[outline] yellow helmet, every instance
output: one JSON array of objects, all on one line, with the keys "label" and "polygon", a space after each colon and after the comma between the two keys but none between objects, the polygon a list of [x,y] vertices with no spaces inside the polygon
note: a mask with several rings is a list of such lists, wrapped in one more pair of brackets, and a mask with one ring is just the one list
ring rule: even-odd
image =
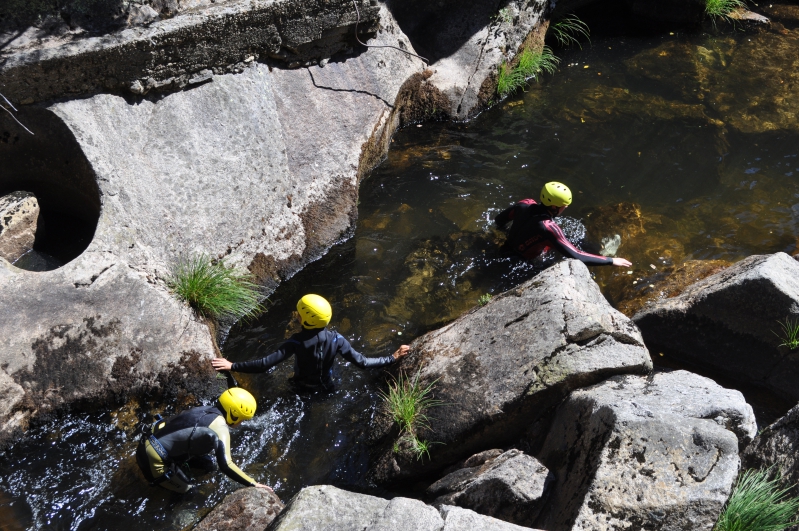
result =
[{"label": "yellow helmet", "polygon": [[561,183],[557,182],[547,182],[541,190],[541,202],[546,206],[552,206],[561,207],[570,205],[572,201],[572,194],[568,187]]},{"label": "yellow helmet", "polygon": [[252,418],[256,410],[256,400],[249,392],[244,389],[238,387],[234,387],[223,392],[219,397],[218,401],[226,415],[226,422],[230,425],[234,425],[244,420],[248,420]]},{"label": "yellow helmet", "polygon": [[332,310],[330,304],[321,296],[313,294],[307,294],[300,299],[297,304],[297,309],[302,319],[302,326],[307,329],[322,328],[328,325],[332,317]]}]

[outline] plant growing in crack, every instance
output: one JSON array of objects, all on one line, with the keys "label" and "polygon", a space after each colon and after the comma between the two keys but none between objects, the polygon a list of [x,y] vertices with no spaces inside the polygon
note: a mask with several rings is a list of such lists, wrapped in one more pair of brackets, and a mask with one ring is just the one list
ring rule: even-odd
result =
[{"label": "plant growing in crack", "polygon": [[544,46],[538,53],[526,48],[518,55],[515,67],[503,61],[499,66],[497,72],[497,94],[501,97],[507,96],[525,85],[529,79],[539,80],[539,76],[545,72],[552,74],[557,68],[559,60],[548,46]]},{"label": "plant growing in crack", "polygon": [[490,302],[493,296],[489,293],[487,293],[482,295],[478,298],[478,303],[480,307],[484,306]]},{"label": "plant growing in crack", "polygon": [[571,14],[551,25],[549,29],[554,37],[561,46],[566,47],[572,44],[577,44],[582,50],[579,39],[584,38],[590,42],[590,30],[587,24],[575,15]]},{"label": "plant growing in crack", "polygon": [[705,13],[714,19],[724,18],[729,19],[732,12],[737,9],[746,7],[746,3],[742,0],[705,0]]},{"label": "plant growing in crack", "polygon": [[781,328],[780,332],[771,331],[782,341],[779,345],[780,347],[784,346],[792,351],[799,348],[799,318],[786,317],[784,321],[777,321]]},{"label": "plant growing in crack", "polygon": [[799,515],[799,499],[788,496],[791,487],[780,487],[781,479],[779,475],[770,479],[774,475],[771,469],[764,470],[748,470],[742,473],[713,530],[714,531],[781,531],[797,523]]},{"label": "plant growing in crack", "polygon": [[513,13],[509,7],[505,7],[501,9],[494,15],[490,18],[493,22],[509,24],[513,23]]},{"label": "plant growing in crack", "polygon": [[393,451],[398,454],[403,448],[407,448],[420,460],[426,455],[429,459],[429,447],[435,443],[419,439],[417,432],[421,428],[430,428],[427,412],[429,409],[444,404],[440,400],[434,399],[431,395],[437,379],[425,385],[421,382],[421,368],[411,378],[401,370],[397,378],[392,378],[388,385],[388,390],[379,392],[386,409],[400,429],[400,436],[393,446]]}]

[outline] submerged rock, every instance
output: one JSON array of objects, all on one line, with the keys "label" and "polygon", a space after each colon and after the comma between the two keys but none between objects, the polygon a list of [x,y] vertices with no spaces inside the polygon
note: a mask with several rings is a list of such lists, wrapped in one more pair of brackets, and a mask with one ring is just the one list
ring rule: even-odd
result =
[{"label": "submerged rock", "polygon": [[305,487],[289,502],[281,515],[268,527],[267,531],[292,531],[296,530],[313,531],[473,531],[477,529],[489,531],[520,531],[530,529],[511,524],[456,507],[444,507],[439,511],[417,500],[399,497],[391,500],[345,491],[329,485]]},{"label": "submerged rock", "polygon": [[39,205],[35,196],[28,192],[15,192],[0,198],[0,257],[12,263],[33,249],[39,214]]},{"label": "submerged rock", "polygon": [[429,487],[426,492],[430,496],[436,496],[433,505],[453,505],[470,509],[478,513],[521,525],[528,525],[533,522],[541,509],[541,502],[552,479],[552,475],[538,460],[518,450],[510,450],[483,460],[485,451],[466,460],[465,467],[448,474]]},{"label": "submerged rock", "polygon": [[284,505],[274,493],[260,488],[240,488],[234,492],[228,495],[194,527],[194,531],[263,531],[283,509]]},{"label": "submerged rock", "polygon": [[375,461],[370,473],[371,480],[381,483],[412,477],[439,469],[482,449],[499,446],[512,440],[540,420],[573,389],[596,383],[615,374],[643,374],[652,369],[651,361],[637,329],[628,319],[609,305],[591,278],[586,266],[579,261],[568,260],[557,264],[515,289],[493,298],[486,306],[472,311],[447,326],[419,338],[411,345],[412,355],[403,361],[400,370],[410,375],[418,373],[423,385],[434,384],[434,397],[444,404],[429,411],[429,427],[420,427],[419,437],[435,443],[430,446],[430,460],[420,460],[406,451],[394,452],[397,435],[388,416],[378,418],[374,427]]},{"label": "submerged rock", "polygon": [[746,449],[743,455],[743,464],[745,468],[757,468],[761,469],[772,468],[773,472],[780,475],[785,486],[792,486],[791,492],[792,496],[799,496],[799,405],[797,405],[784,416],[763,430]]},{"label": "submerged rock", "polygon": [[795,319],[799,313],[799,263],[783,252],[772,255],[754,255],[687,288],[681,295],[655,303],[635,316],[634,320],[641,330],[647,345],[653,352],[661,352],[674,359],[703,367],[745,383],[765,387],[792,401],[799,400],[799,355],[780,345],[781,322],[787,319]]},{"label": "submerged rock", "polygon": [[754,413],[739,392],[722,388],[711,380],[685,371],[676,371],[647,378],[635,376],[617,376],[591,388],[574,391],[560,407],[539,457],[556,475],[556,484],[537,525],[551,531],[594,531],[622,529],[652,529],[711,530],[731,491],[739,470],[739,449],[752,440],[756,432]]}]

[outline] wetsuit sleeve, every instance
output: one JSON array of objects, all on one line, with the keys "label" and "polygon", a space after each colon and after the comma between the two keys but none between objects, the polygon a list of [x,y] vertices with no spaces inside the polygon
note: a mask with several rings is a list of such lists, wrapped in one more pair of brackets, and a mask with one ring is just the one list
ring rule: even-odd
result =
[{"label": "wetsuit sleeve", "polygon": [[338,344],[337,351],[344,359],[356,365],[361,368],[377,368],[389,365],[396,361],[392,355],[388,356],[376,358],[368,358],[353,349],[348,341],[341,336],[337,334],[336,343]]},{"label": "wetsuit sleeve", "polygon": [[215,456],[220,470],[232,479],[244,485],[251,486],[255,485],[256,481],[238,468],[232,460],[230,452],[230,435],[228,427],[223,417],[219,416],[208,426],[217,436],[217,442],[215,450]]},{"label": "wetsuit sleeve", "polygon": [[561,229],[553,220],[543,220],[541,223],[542,228],[549,236],[549,238],[557,249],[567,257],[579,260],[586,264],[599,265],[609,265],[613,263],[613,258],[590,254],[580,250],[573,245],[566,238]]},{"label": "wetsuit sleeve", "polygon": [[296,347],[300,344],[295,340],[289,340],[284,343],[274,352],[263,358],[241,362],[236,362],[232,364],[231,371],[246,373],[261,373],[266,371],[272,367],[290,357],[294,354]]}]

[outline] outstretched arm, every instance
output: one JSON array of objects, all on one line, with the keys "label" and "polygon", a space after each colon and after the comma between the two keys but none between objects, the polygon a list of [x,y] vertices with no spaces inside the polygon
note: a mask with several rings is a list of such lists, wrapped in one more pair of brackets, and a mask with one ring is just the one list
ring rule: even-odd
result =
[{"label": "outstretched arm", "polygon": [[263,358],[241,362],[232,363],[228,360],[224,358],[218,358],[212,359],[212,366],[218,371],[230,371],[248,373],[261,373],[266,371],[270,368],[293,355],[297,342],[293,340],[288,340],[281,347],[271,354]]},{"label": "outstretched arm", "polygon": [[393,355],[376,358],[368,358],[353,349],[348,341],[338,334],[336,340],[339,344],[338,353],[345,359],[361,368],[377,368],[386,366],[391,364],[408,353],[408,345],[402,345]]},{"label": "outstretched arm", "polygon": [[549,238],[562,254],[568,257],[582,261],[583,263],[595,265],[611,265],[615,261],[611,258],[587,253],[577,248],[566,238],[561,229],[554,221],[544,219],[541,223],[545,231],[549,234]]}]

